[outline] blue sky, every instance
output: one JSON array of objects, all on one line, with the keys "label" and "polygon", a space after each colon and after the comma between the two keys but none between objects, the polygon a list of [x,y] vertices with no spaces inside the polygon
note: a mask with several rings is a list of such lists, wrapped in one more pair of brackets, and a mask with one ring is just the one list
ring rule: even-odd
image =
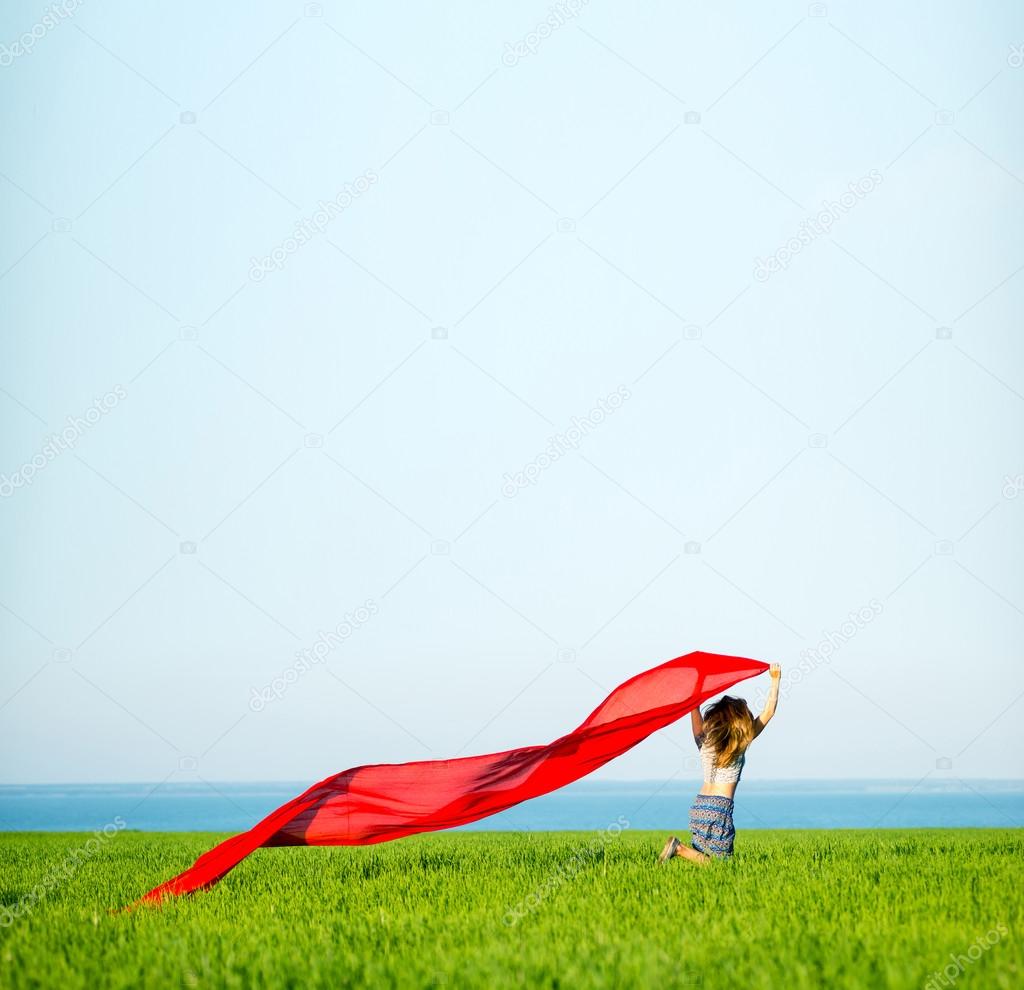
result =
[{"label": "blue sky", "polygon": [[[184,3],[153,11],[128,3],[6,4],[0,18],[0,219],[0,527],[7,564],[0,586],[2,781],[313,779],[354,764],[461,755],[545,741],[575,726],[612,686],[641,669],[697,648],[780,661],[788,672],[780,715],[749,765],[760,777],[1020,777],[1022,582],[1022,292],[1024,10],[1008,3],[645,4],[641,10],[596,0],[577,5]],[[601,772],[607,778],[697,777],[683,725],[656,736]]]}]

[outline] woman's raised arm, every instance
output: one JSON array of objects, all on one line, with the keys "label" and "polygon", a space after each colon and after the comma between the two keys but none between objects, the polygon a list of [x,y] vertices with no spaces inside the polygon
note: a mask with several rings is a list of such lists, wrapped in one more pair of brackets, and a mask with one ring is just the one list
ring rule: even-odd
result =
[{"label": "woman's raised arm", "polygon": [[691,711],[691,722],[693,734],[695,742],[699,749],[703,740],[703,721],[699,706]]},{"label": "woman's raised arm", "polygon": [[776,712],[781,675],[781,666],[774,662],[770,667],[770,673],[771,683],[769,693],[762,711],[754,720],[754,734],[755,738],[760,734]]}]

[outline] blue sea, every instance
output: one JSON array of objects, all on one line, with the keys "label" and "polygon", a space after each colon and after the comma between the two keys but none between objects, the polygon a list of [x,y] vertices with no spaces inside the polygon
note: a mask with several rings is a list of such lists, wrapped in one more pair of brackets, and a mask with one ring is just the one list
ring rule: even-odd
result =
[{"label": "blue sea", "polygon": [[[922,781],[744,781],[737,794],[734,816],[738,828],[759,829],[924,828],[1024,827],[1024,781],[971,781],[929,779]],[[28,830],[71,831],[98,829],[120,817],[130,830],[241,832],[310,785],[302,782],[224,783],[198,781],[191,783],[0,786],[0,831]],[[685,829],[688,808],[698,784],[692,781],[583,781],[466,827],[475,830],[541,831],[552,830],[598,830],[624,818],[632,829]]]}]

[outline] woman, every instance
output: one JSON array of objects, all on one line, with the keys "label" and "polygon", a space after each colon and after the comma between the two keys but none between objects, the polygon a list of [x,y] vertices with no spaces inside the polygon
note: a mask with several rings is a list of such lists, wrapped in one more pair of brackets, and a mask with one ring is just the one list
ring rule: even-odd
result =
[{"label": "woman", "polygon": [[703,866],[713,858],[726,858],[732,855],[735,831],[733,823],[733,797],[743,769],[746,751],[752,741],[761,733],[776,711],[781,673],[778,663],[770,666],[771,687],[761,714],[754,718],[745,700],[726,695],[707,708],[703,716],[698,708],[691,713],[693,735],[701,756],[704,774],[704,784],[690,809],[689,822],[693,848],[685,847],[674,835],[668,839],[659,857],[659,863],[665,863],[677,855]]}]

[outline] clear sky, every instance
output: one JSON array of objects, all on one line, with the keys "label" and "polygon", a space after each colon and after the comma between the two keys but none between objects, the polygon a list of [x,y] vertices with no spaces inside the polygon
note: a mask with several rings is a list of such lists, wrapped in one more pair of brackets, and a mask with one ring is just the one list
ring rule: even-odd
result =
[{"label": "clear sky", "polygon": [[[1021,777],[1022,633],[1024,198],[1024,8],[1007,2],[534,4],[132,3],[70,0],[62,9],[11,1],[0,11],[0,541],[2,782],[314,779],[356,764],[460,755],[546,741],[575,726],[616,683],[667,658],[700,648],[779,661],[787,672],[779,716],[749,762],[757,777]],[[685,724],[658,735],[600,772],[604,778],[697,777]]]}]

